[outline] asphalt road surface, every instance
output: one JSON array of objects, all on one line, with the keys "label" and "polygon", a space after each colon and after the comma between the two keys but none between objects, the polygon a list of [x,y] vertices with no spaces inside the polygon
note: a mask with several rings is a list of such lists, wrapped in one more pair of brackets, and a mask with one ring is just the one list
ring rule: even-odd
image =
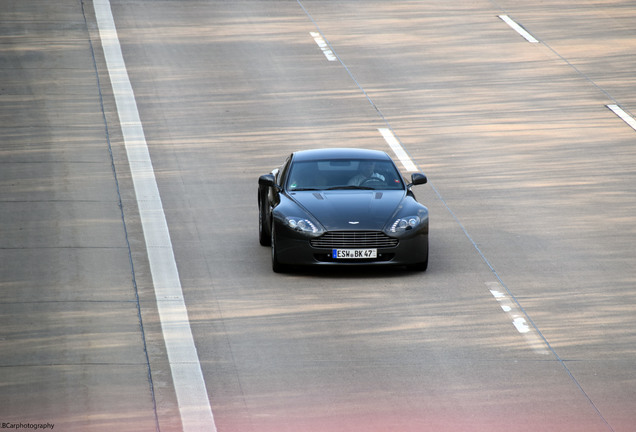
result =
[{"label": "asphalt road surface", "polygon": [[[636,3],[625,1],[477,1],[466,2],[294,0],[3,0],[0,4],[0,428],[15,430],[99,431],[337,432],[486,431],[630,432],[636,427],[636,106]],[[394,153],[380,131],[390,129],[417,169],[427,173],[430,184],[414,189],[431,214],[430,261],[427,273],[390,269],[306,269],[278,275],[271,271],[270,250],[258,245],[256,193],[257,177],[272,170],[292,151],[320,147],[366,147]]]}]

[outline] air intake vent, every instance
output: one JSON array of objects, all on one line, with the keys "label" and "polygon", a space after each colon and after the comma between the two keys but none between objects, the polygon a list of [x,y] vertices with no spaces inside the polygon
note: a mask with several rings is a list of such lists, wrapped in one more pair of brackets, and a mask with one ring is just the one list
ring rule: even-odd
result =
[{"label": "air intake vent", "polygon": [[328,232],[321,236],[311,240],[311,246],[317,248],[333,249],[334,248],[381,248],[394,247],[398,245],[398,240],[390,237],[382,232],[376,231],[335,231]]}]

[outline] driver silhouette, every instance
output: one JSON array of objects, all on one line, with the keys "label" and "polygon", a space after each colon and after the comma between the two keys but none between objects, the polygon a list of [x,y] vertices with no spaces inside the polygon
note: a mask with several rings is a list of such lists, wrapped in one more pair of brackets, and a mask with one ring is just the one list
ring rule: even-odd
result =
[{"label": "driver silhouette", "polygon": [[348,185],[360,186],[366,181],[373,179],[377,179],[381,181],[385,180],[384,176],[380,174],[375,172],[375,162],[371,161],[361,161],[359,167],[359,173],[353,177],[348,181]]}]

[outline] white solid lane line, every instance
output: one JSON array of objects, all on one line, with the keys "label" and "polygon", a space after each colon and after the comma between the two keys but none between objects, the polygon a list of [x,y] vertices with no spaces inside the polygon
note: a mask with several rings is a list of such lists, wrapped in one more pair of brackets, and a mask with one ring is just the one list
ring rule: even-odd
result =
[{"label": "white solid lane line", "polygon": [[94,5],[97,24],[114,95],[131,172],[142,225],[156,298],[157,306],[184,432],[215,432],[216,428],[198,356],[194,342],[167,224],[135,98],[122,54],[109,0],[95,0]]},{"label": "white solid lane line", "polygon": [[636,130],[636,120],[619,107],[618,105],[613,104],[611,105],[606,105],[607,107],[608,108],[612,111],[633,129]]},{"label": "white solid lane line", "polygon": [[535,38],[522,27],[507,15],[499,15],[498,17],[501,19],[530,43],[538,43],[538,40]]},{"label": "white solid lane line", "polygon": [[378,130],[382,135],[387,143],[401,162],[405,169],[409,172],[414,172],[418,170],[416,166],[406,152],[391,130],[387,128],[379,128]]}]

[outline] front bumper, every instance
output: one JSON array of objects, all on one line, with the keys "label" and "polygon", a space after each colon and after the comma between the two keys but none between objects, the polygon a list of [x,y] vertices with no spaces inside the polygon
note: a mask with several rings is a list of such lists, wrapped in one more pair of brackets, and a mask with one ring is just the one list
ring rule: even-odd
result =
[{"label": "front bumper", "polygon": [[408,265],[421,263],[428,258],[428,227],[423,227],[409,236],[393,237],[397,242],[396,246],[368,245],[362,245],[358,243],[347,245],[340,242],[337,247],[343,249],[349,249],[372,248],[377,250],[377,257],[370,259],[333,259],[333,247],[314,247],[309,239],[285,228],[277,229],[277,238],[276,243],[278,260],[281,264],[294,265],[335,265],[339,266],[354,265]]}]

